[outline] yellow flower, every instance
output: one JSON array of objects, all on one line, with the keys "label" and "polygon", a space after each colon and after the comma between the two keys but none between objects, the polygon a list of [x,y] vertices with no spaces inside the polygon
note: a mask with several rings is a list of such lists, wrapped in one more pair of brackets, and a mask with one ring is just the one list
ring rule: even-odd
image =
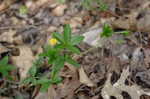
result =
[{"label": "yellow flower", "polygon": [[58,42],[55,38],[51,38],[49,42],[51,46],[52,44],[52,46],[56,45],[57,41]]}]

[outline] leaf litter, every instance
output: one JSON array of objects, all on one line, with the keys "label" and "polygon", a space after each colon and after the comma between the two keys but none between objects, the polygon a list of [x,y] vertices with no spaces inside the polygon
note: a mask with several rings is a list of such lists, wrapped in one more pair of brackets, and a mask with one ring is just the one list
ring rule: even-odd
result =
[{"label": "leaf litter", "polygon": [[[111,99],[112,96],[118,99],[149,99],[150,85],[150,64],[149,57],[150,59],[149,50],[150,38],[149,31],[149,0],[139,1],[135,0],[131,1],[119,0],[118,1],[112,0],[109,1],[103,0],[108,4],[111,9],[107,12],[95,11],[90,11],[83,8],[80,4],[79,0],[68,1],[63,4],[59,4],[56,0],[19,0],[21,1],[14,0],[1,0],[0,9],[0,59],[7,55],[10,55],[9,63],[16,66],[17,70],[10,74],[13,76],[13,81],[8,81],[4,79],[0,76],[0,98],[4,99],[16,97],[20,97],[23,99],[82,99]],[[76,60],[81,64],[81,68],[77,69],[74,68],[68,64],[65,64],[65,68],[61,72],[60,76],[63,77],[63,82],[57,85],[54,85],[49,88],[47,93],[42,93],[38,91],[38,86],[31,87],[27,86],[19,86],[18,83],[19,81],[27,76],[27,72],[36,58],[38,53],[42,52],[42,48],[44,44],[46,44],[47,40],[52,32],[62,32],[64,24],[71,24],[74,33],[83,34],[86,38],[83,43],[78,46],[80,48],[81,52],[86,53],[81,56],[75,56]],[[131,35],[127,36],[123,36],[120,34],[116,34],[109,38],[101,38],[98,34],[102,29],[102,24],[104,21],[111,25],[116,32],[122,30],[128,30],[135,31]],[[27,9],[25,15],[21,15],[19,9],[22,6],[26,6]],[[41,68],[41,71],[45,69],[46,67]],[[94,46],[94,49],[90,50],[89,49]],[[45,62],[44,65],[48,65]],[[121,93],[127,93],[125,95]],[[96,46],[99,44],[101,46]],[[85,51],[89,50],[89,52]]]}]

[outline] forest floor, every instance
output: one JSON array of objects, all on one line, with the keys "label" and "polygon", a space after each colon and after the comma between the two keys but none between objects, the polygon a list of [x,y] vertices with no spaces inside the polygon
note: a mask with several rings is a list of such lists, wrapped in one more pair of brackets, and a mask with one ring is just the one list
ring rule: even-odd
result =
[{"label": "forest floor", "polygon": [[[0,0],[0,60],[7,55],[9,56],[9,63],[17,67],[18,68],[11,72],[10,73],[14,80],[10,80],[3,78],[2,73],[0,76],[0,99],[150,99],[150,0],[103,0],[108,7],[107,11],[95,10],[88,10],[82,5],[80,0],[69,0],[63,3],[53,0]],[[39,86],[20,86],[19,82],[28,76],[28,71],[39,53],[43,52],[43,47],[51,37],[51,33],[56,32],[63,33],[63,26],[66,24],[70,24],[73,34],[85,35],[85,39],[78,47],[83,55],[73,55],[81,66],[79,69],[75,68],[68,64],[62,69],[60,75],[64,79],[61,83],[56,85],[52,85],[48,90],[48,92],[39,92]],[[115,34],[107,38],[101,38],[99,33],[102,32],[102,28],[105,23],[109,24],[115,32],[126,30],[132,32],[127,36],[120,34]],[[44,73],[48,67],[46,63],[41,69]]]}]

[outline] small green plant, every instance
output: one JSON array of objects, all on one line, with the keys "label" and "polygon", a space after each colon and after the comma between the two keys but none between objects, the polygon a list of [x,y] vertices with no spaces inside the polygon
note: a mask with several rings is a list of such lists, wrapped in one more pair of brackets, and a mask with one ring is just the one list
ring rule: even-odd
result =
[{"label": "small green plant", "polygon": [[62,80],[60,76],[59,77],[59,73],[66,63],[72,64],[73,66],[78,67],[80,66],[76,61],[72,59],[72,55],[75,54],[73,53],[80,54],[80,50],[75,46],[78,45],[84,38],[85,37],[78,35],[72,35],[71,33],[71,29],[70,25],[65,25],[63,34],[58,33],[54,33],[53,32],[52,37],[49,42],[50,44],[51,45],[46,45],[44,49],[44,52],[39,55],[42,58],[46,58],[48,62],[49,65],[53,67],[51,67],[51,72],[49,69],[49,72],[39,77],[35,77],[37,73],[37,70],[36,65],[33,65],[29,72],[31,76],[24,80],[25,83],[32,83],[34,85],[41,85],[41,90],[43,91],[47,90],[50,85],[53,84],[57,84],[61,82]]},{"label": "small green plant", "polygon": [[57,0],[60,4],[61,2],[61,4],[66,2],[66,0]]},{"label": "small green plant", "polygon": [[19,14],[20,14],[24,15],[28,13],[28,8],[26,6],[22,5],[19,9]]},{"label": "small green plant", "polygon": [[89,10],[97,10],[104,11],[108,10],[108,5],[106,4],[101,0],[82,0],[81,4],[84,5],[82,6]]},{"label": "small green plant", "polygon": [[101,33],[101,37],[108,37],[112,36],[114,32],[112,28],[107,24],[104,24],[103,29],[102,27],[103,32]]},{"label": "small green plant", "polygon": [[130,32],[128,31],[124,31],[114,32],[114,31],[110,25],[106,24],[105,23],[102,30],[104,31],[101,33],[101,37],[106,37],[106,38],[110,37],[114,34],[118,34],[116,33],[122,34],[127,36],[127,34],[128,36]]},{"label": "small green plant", "polygon": [[4,58],[0,60],[0,74],[4,77],[10,80],[13,78],[9,75],[9,72],[15,69],[15,67],[9,64],[8,63],[8,56],[5,56]]}]

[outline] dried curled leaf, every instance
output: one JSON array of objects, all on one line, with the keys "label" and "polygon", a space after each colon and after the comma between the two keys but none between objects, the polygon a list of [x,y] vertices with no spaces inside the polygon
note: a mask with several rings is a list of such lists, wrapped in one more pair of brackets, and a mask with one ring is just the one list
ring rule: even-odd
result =
[{"label": "dried curled leaf", "polygon": [[27,76],[27,73],[30,68],[31,67],[33,62],[35,58],[33,55],[32,51],[31,50],[28,46],[20,46],[18,47],[20,51],[20,55],[18,56],[12,56],[11,58],[13,62],[13,64],[17,66],[19,69],[20,75],[22,80],[23,79]]},{"label": "dried curled leaf", "polygon": [[137,85],[135,85],[129,86],[125,85],[125,81],[129,75],[130,74],[129,72],[129,68],[125,69],[124,69],[119,80],[114,84],[112,86],[110,79],[111,79],[111,75],[113,74],[109,74],[108,77],[108,78],[105,84],[103,90],[102,88],[102,93],[101,93],[103,98],[106,99],[110,99],[110,96],[113,96],[117,98],[115,99],[123,99],[123,96],[121,94],[123,91],[128,93],[131,97],[131,99],[140,99],[140,96],[145,94],[146,95],[150,95],[150,92],[146,92]]},{"label": "dried curled leaf", "polygon": [[80,82],[90,87],[93,87],[94,85],[94,84],[87,76],[82,66],[79,70]]}]

